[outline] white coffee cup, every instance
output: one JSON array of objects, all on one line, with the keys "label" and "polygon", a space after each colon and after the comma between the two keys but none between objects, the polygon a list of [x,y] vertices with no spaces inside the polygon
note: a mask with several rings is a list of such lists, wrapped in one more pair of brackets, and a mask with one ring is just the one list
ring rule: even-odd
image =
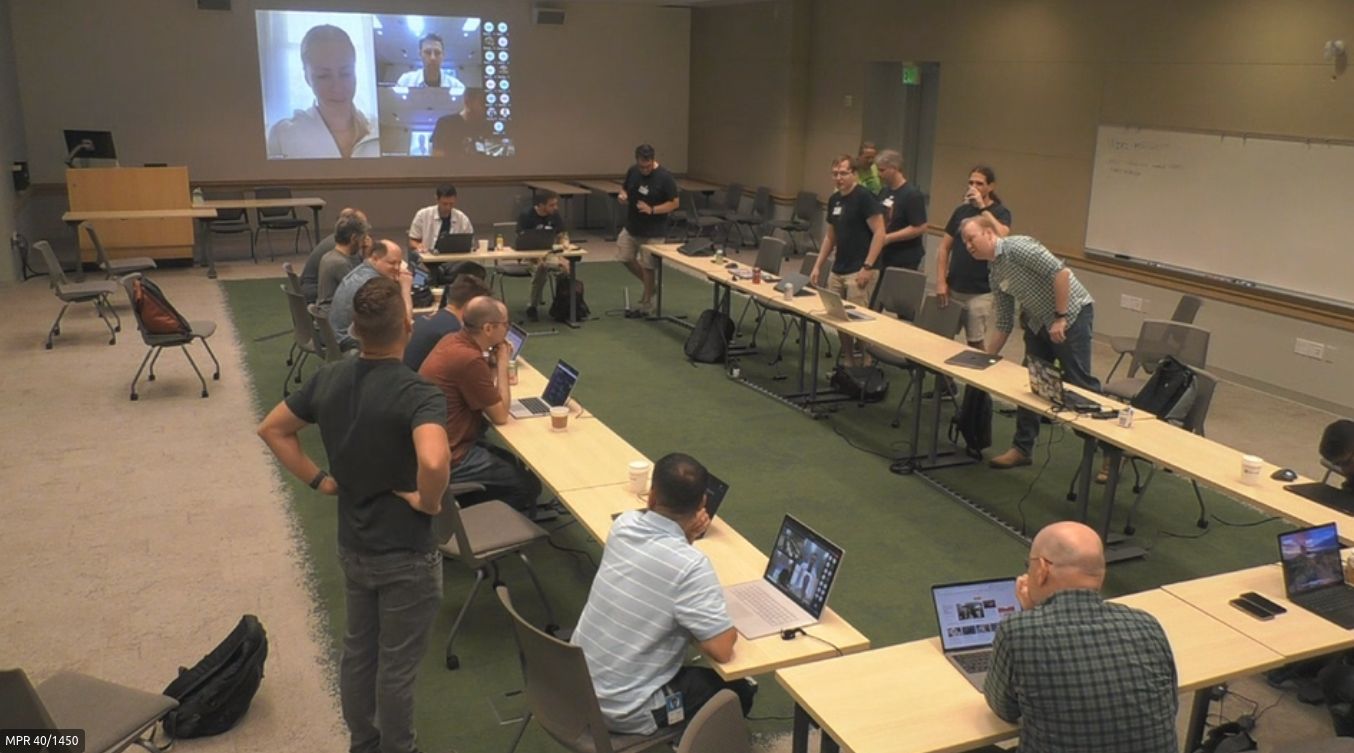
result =
[{"label": "white coffee cup", "polygon": [[483,252],[487,252],[489,248],[489,240],[486,238],[480,238],[477,242],[478,251]]},{"label": "white coffee cup", "polygon": [[637,494],[642,494],[646,492],[648,488],[651,465],[648,460],[635,460],[628,463],[628,488],[630,492]]},{"label": "white coffee cup", "polygon": [[784,300],[788,301],[792,301],[794,297],[793,291],[794,287],[793,283],[789,282],[784,282],[781,286],[783,292]]},{"label": "white coffee cup", "polygon": [[1264,463],[1263,459],[1257,456],[1248,454],[1242,456],[1242,470],[1241,479],[1242,483],[1253,486],[1258,486],[1260,482],[1260,477]]},{"label": "white coffee cup", "polygon": [[553,431],[560,432],[568,431],[568,420],[570,413],[569,407],[565,404],[560,406],[551,406],[550,411],[551,427]]}]

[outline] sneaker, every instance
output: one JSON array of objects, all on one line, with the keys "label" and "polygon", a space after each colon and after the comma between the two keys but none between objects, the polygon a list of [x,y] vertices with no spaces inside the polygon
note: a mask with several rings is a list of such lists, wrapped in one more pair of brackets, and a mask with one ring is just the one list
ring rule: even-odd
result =
[{"label": "sneaker", "polygon": [[529,322],[539,322],[539,315],[537,306],[528,306],[526,310],[526,317]]},{"label": "sneaker", "polygon": [[1008,469],[1023,466],[1030,466],[1032,462],[1030,458],[1017,448],[1012,448],[1002,454],[994,457],[989,460],[989,466],[995,469]]}]

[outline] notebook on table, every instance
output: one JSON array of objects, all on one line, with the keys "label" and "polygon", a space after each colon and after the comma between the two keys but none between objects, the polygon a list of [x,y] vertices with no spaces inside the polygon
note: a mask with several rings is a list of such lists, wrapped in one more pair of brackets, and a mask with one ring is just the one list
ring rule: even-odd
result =
[{"label": "notebook on table", "polygon": [[1033,356],[1028,356],[1027,361],[1031,390],[1036,395],[1049,401],[1055,408],[1072,410],[1081,413],[1097,412],[1101,410],[1101,405],[1066,389],[1061,374],[1051,363]]},{"label": "notebook on table", "polygon": [[1016,578],[1003,578],[991,580],[945,584],[932,586],[932,594],[944,655],[973,686],[981,691],[991,664],[996,631],[1002,620],[1022,610],[1016,594]]},{"label": "notebook on table", "polygon": [[1289,600],[1346,629],[1354,628],[1354,588],[1346,584],[1340,556],[1340,543],[1335,522],[1277,535],[1286,593]]},{"label": "notebook on table", "polygon": [[566,405],[579,376],[578,371],[564,361],[559,360],[540,398],[530,397],[514,400],[510,407],[510,415],[519,419],[544,416],[548,415],[551,407]]},{"label": "notebook on table", "polygon": [[786,514],[762,579],[729,586],[724,589],[728,610],[737,630],[744,638],[754,639],[790,629],[816,624],[820,619],[840,566],[843,550],[790,515]]}]

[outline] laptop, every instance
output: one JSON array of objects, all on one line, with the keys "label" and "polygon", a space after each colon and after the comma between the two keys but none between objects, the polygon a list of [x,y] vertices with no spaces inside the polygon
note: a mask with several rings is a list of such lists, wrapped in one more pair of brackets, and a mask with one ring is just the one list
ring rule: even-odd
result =
[{"label": "laptop", "polygon": [[715,254],[714,242],[708,238],[694,238],[679,246],[677,250],[684,255],[695,257],[703,257]]},{"label": "laptop", "polygon": [[[707,473],[708,480],[706,494],[706,511],[712,521],[714,519],[729,490],[728,484],[712,474]],[[612,514],[613,520],[630,510],[623,510]],[[647,509],[642,507],[634,509],[642,510]]]},{"label": "laptop", "polygon": [[974,687],[981,692],[992,661],[992,646],[998,627],[1003,620],[1022,610],[1016,592],[1016,578],[1004,578],[991,580],[946,584],[932,586],[932,594],[944,655]]},{"label": "laptop", "polygon": [[1307,482],[1286,485],[1284,489],[1338,511],[1348,514],[1354,514],[1354,492],[1319,482]]},{"label": "laptop", "polygon": [[514,251],[530,251],[551,250],[559,236],[559,231],[551,229],[532,229],[518,230],[514,244]]},{"label": "laptop", "polygon": [[516,361],[528,337],[528,332],[515,323],[510,323],[509,329],[506,339],[511,348],[510,361]]},{"label": "laptop", "polygon": [[785,274],[782,278],[780,283],[776,286],[778,290],[784,292],[786,284],[792,287],[792,295],[799,296],[808,296],[813,295],[813,291],[808,289],[812,286],[809,276],[798,273],[792,272]]},{"label": "laptop", "polygon": [[816,624],[820,619],[840,566],[843,550],[790,515],[786,514],[764,573],[760,580],[733,585],[724,589],[728,610],[737,630],[744,638],[754,639],[790,629]]},{"label": "laptop", "polygon": [[514,400],[510,407],[510,415],[519,419],[544,416],[548,415],[551,407],[566,405],[579,375],[578,371],[561,359],[556,365],[540,398],[530,397]]},{"label": "laptop", "polygon": [[1277,535],[1287,599],[1346,629],[1354,628],[1354,588],[1346,584],[1340,556],[1340,543],[1334,522]]},{"label": "laptop", "polygon": [[1099,412],[1102,407],[1097,403],[1065,389],[1061,374],[1052,364],[1033,356],[1028,356],[1027,361],[1031,390],[1034,394],[1049,401],[1057,410],[1069,409],[1079,413]]},{"label": "laptop", "polygon": [[453,233],[440,235],[435,242],[434,249],[437,253],[467,253],[471,251],[474,245],[474,236],[470,233]]},{"label": "laptop", "polygon": [[1002,360],[1002,356],[989,354],[982,351],[972,350],[966,350],[944,361],[947,364],[980,370],[984,370]]},{"label": "laptop", "polygon": [[865,314],[855,310],[854,306],[848,309],[840,296],[834,292],[823,288],[816,288],[817,292],[825,307],[827,317],[839,321],[869,321],[875,318],[871,315]]}]

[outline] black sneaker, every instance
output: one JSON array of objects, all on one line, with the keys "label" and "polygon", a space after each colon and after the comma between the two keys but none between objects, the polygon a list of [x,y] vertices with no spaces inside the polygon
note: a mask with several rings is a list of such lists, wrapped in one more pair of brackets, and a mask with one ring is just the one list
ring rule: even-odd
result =
[{"label": "black sneaker", "polygon": [[539,322],[539,317],[537,306],[529,306],[526,310],[526,317],[529,322]]}]

